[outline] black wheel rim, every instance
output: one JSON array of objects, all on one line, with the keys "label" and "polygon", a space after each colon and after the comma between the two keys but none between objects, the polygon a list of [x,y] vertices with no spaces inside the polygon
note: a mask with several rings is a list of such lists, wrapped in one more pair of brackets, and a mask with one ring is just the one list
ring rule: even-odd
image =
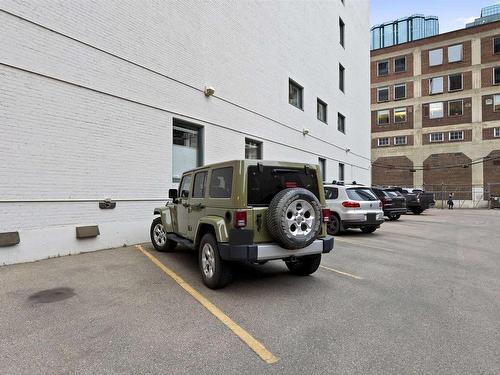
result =
[{"label": "black wheel rim", "polygon": [[338,222],[335,218],[331,218],[331,219],[328,223],[328,228],[331,233],[336,233],[338,230]]}]

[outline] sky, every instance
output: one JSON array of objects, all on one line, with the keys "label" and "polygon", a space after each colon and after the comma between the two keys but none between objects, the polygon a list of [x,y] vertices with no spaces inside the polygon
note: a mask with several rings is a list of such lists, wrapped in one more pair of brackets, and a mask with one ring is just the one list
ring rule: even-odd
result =
[{"label": "sky", "polygon": [[496,3],[500,0],[371,0],[371,15],[370,26],[371,26],[415,14],[423,14],[427,16],[431,15],[438,16],[440,33],[451,31],[465,27],[465,24],[471,22],[480,15],[481,8]]}]

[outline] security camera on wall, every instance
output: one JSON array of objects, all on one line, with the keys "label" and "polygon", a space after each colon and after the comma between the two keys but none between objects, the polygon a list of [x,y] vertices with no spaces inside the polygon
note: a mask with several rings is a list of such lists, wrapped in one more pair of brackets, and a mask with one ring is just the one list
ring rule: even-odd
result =
[{"label": "security camera on wall", "polygon": [[210,97],[211,96],[215,93],[215,89],[213,88],[214,87],[209,86],[205,87],[204,93],[206,97]]}]

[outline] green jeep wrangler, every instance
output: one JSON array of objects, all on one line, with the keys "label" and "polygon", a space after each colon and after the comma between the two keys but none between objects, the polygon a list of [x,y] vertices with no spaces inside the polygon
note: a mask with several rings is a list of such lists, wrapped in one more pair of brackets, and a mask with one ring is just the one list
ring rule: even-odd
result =
[{"label": "green jeep wrangler", "polygon": [[291,272],[298,275],[309,275],[319,268],[322,253],[329,253],[333,247],[333,237],[327,235],[326,224],[330,218],[330,212],[325,203],[324,191],[319,166],[296,163],[249,160],[235,160],[201,167],[185,172],[182,177],[178,189],[169,189],[169,201],[165,207],[155,209],[154,214],[159,216],[153,220],[150,233],[152,243],[158,251],[170,251],[180,244],[197,250],[200,271],[204,284],[213,289],[222,288],[232,279],[231,265],[234,260],[262,264],[269,260],[282,259]]}]

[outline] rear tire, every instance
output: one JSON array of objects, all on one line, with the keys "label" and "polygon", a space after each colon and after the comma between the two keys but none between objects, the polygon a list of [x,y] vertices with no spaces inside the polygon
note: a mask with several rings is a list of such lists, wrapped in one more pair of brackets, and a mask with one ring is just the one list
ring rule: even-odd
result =
[{"label": "rear tire", "polygon": [[375,232],[375,231],[377,228],[378,227],[370,226],[368,227],[362,227],[361,230],[362,232],[367,234]]},{"label": "rear tire", "polygon": [[150,235],[151,241],[155,249],[160,252],[167,252],[172,251],[176,248],[177,244],[176,242],[168,239],[167,235],[160,217],[156,217],[153,221],[150,228]]},{"label": "rear tire", "polygon": [[399,219],[401,216],[401,214],[389,214],[388,217],[390,221],[394,221]]},{"label": "rear tire", "polygon": [[232,271],[230,262],[221,259],[217,242],[213,234],[207,233],[202,238],[199,245],[198,253],[199,267],[201,274],[203,283],[210,289],[217,289],[222,288],[230,282],[232,278]]},{"label": "rear tire", "polygon": [[416,215],[418,215],[422,213],[424,211],[420,208],[414,208],[416,209],[411,209],[412,213]]},{"label": "rear tire", "polygon": [[318,269],[321,262],[321,254],[314,254],[316,255],[311,255],[298,258],[294,261],[285,261],[286,266],[292,274],[300,276],[307,276],[313,273]]},{"label": "rear tire", "polygon": [[331,214],[330,219],[330,220],[327,224],[327,231],[329,235],[337,235],[339,234],[341,230],[341,226],[340,219],[335,214]]}]

